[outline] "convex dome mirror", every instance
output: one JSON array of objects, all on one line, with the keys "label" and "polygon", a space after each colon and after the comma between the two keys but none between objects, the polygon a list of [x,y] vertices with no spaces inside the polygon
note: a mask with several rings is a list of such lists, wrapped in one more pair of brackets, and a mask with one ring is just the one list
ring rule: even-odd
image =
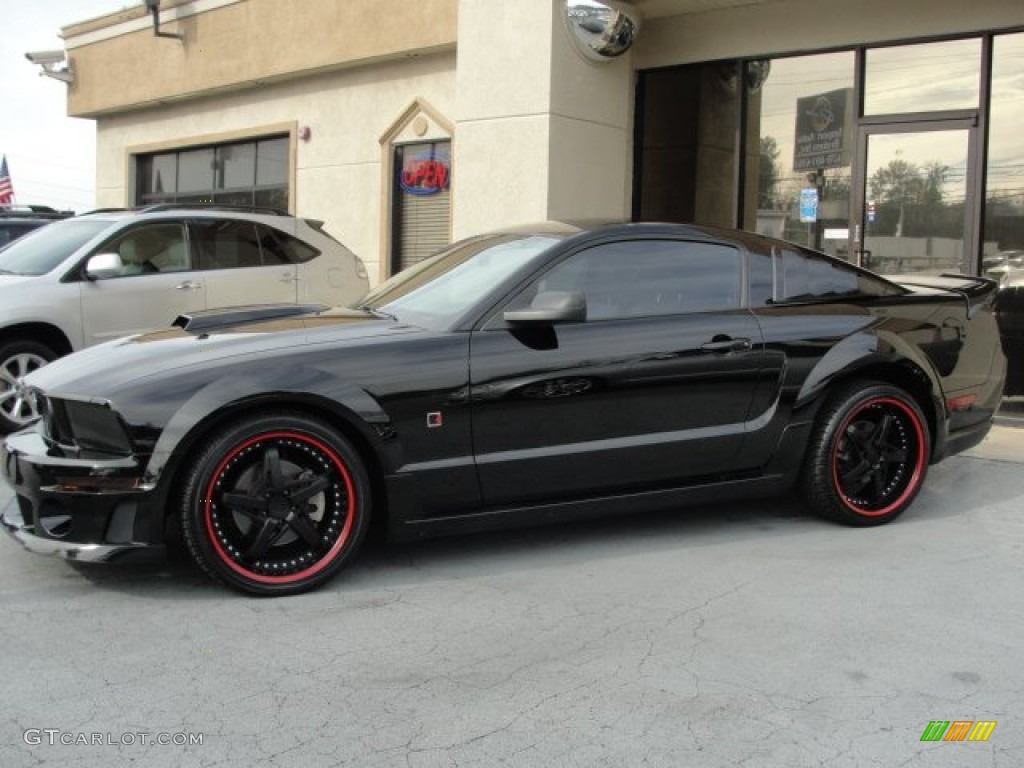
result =
[{"label": "convex dome mirror", "polygon": [[640,26],[640,15],[637,9],[621,0],[563,0],[564,16],[571,40],[578,51],[587,59],[593,61],[606,61],[622,55],[632,46]]}]

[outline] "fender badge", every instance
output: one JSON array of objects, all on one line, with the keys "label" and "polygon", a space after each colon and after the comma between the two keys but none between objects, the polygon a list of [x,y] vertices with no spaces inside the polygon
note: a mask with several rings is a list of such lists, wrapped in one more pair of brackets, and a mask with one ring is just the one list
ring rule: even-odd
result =
[{"label": "fender badge", "polygon": [[427,412],[426,423],[427,428],[437,428],[443,426],[443,416],[441,412]]}]

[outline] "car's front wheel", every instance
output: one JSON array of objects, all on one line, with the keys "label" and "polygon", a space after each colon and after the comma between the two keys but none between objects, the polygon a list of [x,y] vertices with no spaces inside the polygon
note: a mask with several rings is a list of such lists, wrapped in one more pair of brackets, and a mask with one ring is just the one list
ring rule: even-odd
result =
[{"label": "car's front wheel", "polygon": [[0,432],[9,432],[19,429],[37,418],[39,415],[34,402],[22,384],[22,379],[28,374],[54,360],[58,355],[46,345],[26,339],[17,339],[0,343]]},{"label": "car's front wheel", "polygon": [[367,529],[370,506],[370,483],[362,461],[350,442],[334,429],[302,414],[281,413],[247,418],[218,435],[196,456],[186,475],[181,516],[183,536],[196,561],[212,576],[239,590],[260,595],[293,594],[315,588],[331,578],[354,556]]},{"label": "car's front wheel", "polygon": [[806,457],[799,489],[811,508],[823,516],[854,526],[871,526],[889,522],[908,508],[924,483],[930,456],[930,434],[926,420],[915,400],[900,388],[877,382],[862,382],[849,385],[834,394],[819,414]]}]

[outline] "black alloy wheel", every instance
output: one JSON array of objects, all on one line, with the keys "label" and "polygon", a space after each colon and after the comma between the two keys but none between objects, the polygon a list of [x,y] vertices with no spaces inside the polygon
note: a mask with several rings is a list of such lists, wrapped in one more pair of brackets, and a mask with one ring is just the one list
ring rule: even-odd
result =
[{"label": "black alloy wheel", "polygon": [[809,446],[800,483],[802,495],[814,511],[826,517],[854,526],[871,526],[889,522],[908,508],[923,485],[929,463],[931,443],[927,423],[917,403],[903,390],[886,384],[862,382],[847,386],[833,396],[819,415]]},{"label": "black alloy wheel", "polygon": [[301,414],[279,413],[246,419],[216,438],[198,455],[187,474],[181,516],[184,537],[192,555],[206,572],[234,588],[257,595],[284,595],[307,591],[327,581],[354,556],[366,532],[368,523],[370,484],[364,465],[350,443],[332,428]]}]

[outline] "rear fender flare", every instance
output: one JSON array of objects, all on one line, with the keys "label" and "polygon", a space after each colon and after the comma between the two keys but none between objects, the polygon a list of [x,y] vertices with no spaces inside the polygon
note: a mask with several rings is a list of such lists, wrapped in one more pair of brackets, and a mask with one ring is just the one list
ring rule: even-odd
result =
[{"label": "rear fender flare", "polygon": [[924,354],[899,335],[883,331],[857,333],[845,338],[826,353],[803,382],[795,402],[797,409],[816,401],[820,402],[824,395],[836,381],[848,379],[856,375],[858,371],[881,365],[898,365],[914,374],[927,384],[937,417],[943,413],[941,384],[933,366]]}]

